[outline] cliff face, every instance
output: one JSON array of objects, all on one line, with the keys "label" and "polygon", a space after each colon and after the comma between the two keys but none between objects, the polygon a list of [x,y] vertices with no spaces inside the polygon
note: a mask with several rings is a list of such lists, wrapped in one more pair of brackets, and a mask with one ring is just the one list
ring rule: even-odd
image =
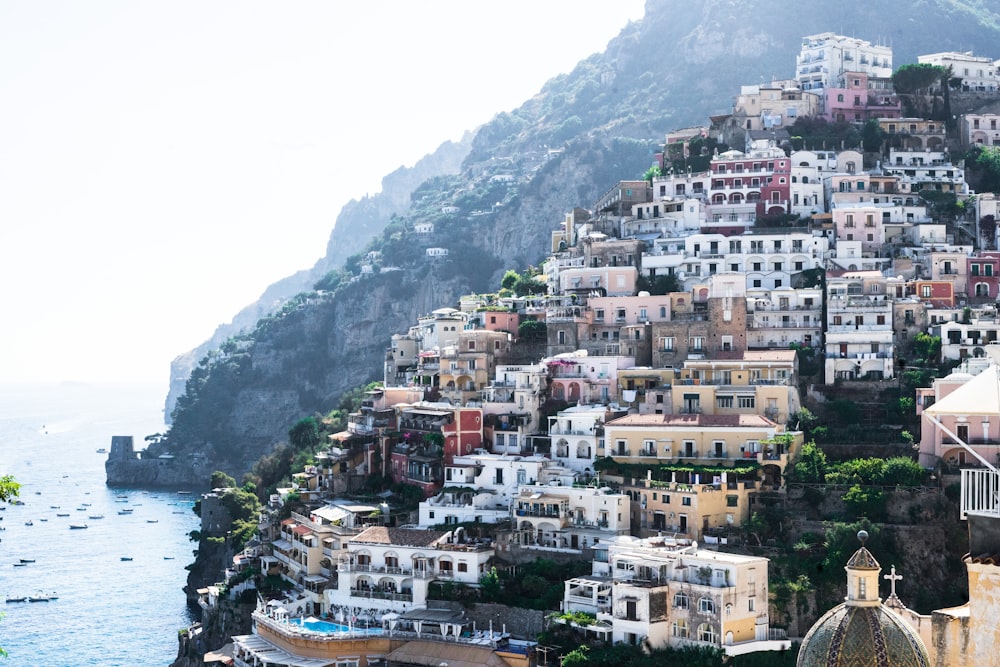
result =
[{"label": "cliff face", "polygon": [[[853,8],[848,26],[841,7],[814,0],[790,4],[773,0],[710,0],[694,5],[676,0],[649,0],[643,21],[627,25],[603,53],[586,58],[570,73],[555,77],[517,110],[499,114],[424,174],[396,171],[391,192],[349,204],[337,219],[325,257],[313,269],[280,282],[266,299],[247,308],[236,323],[175,366],[173,391],[178,411],[166,442],[153,453],[204,453],[208,460],[204,474],[219,467],[238,478],[255,459],[285,437],[290,425],[303,416],[332,409],[343,392],[381,376],[384,352],[393,333],[405,331],[419,316],[444,306],[453,306],[461,294],[495,289],[504,270],[538,263],[547,253],[551,230],[576,206],[588,207],[618,180],[639,177],[650,165],[667,129],[706,123],[709,114],[726,113],[739,86],[793,75],[802,36],[834,30],[893,45],[895,65],[916,61],[917,53],[948,50],[990,52],[1000,33],[1000,14],[954,0],[876,0]],[[346,257],[366,249],[380,250],[389,272],[363,276],[341,268]],[[292,298],[328,271],[342,271],[337,286],[324,293]],[[431,246],[448,250],[447,258],[429,259],[424,251]],[[417,223],[433,224],[433,235],[414,234]],[[190,376],[183,394],[177,393],[181,376]],[[242,329],[234,342],[222,342]],[[254,328],[248,322],[263,315]]]},{"label": "cliff face", "polygon": [[441,175],[457,173],[471,146],[473,134],[467,133],[460,142],[444,142],[432,153],[419,160],[413,167],[401,167],[383,178],[381,191],[377,194],[352,201],[345,205],[338,216],[330,236],[325,256],[312,268],[297,272],[269,286],[257,301],[248,305],[235,315],[231,322],[220,325],[209,339],[197,347],[178,356],[171,362],[169,391],[165,404],[166,424],[172,423],[172,415],[178,399],[185,391],[188,378],[204,357],[231,337],[252,329],[259,320],[279,310],[290,298],[304,291],[311,291],[317,280],[330,270],[339,266],[351,255],[363,249],[366,243],[383,229],[394,216],[405,212],[409,206],[413,191],[424,181]]}]

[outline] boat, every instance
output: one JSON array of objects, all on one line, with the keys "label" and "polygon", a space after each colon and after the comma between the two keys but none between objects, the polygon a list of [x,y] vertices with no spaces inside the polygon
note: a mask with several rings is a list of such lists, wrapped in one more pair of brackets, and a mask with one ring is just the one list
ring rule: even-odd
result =
[{"label": "boat", "polygon": [[120,515],[128,515],[132,514],[133,510],[129,509],[122,509],[124,510],[119,510],[118,513]]},{"label": "boat", "polygon": [[32,520],[30,519],[29,519],[25,521],[25,525],[28,526],[32,526],[34,525]]},{"label": "boat", "polygon": [[171,513],[176,514],[187,514],[187,512],[183,511],[174,511]]},{"label": "boat", "polygon": [[103,514],[98,514],[94,515],[88,515],[88,519],[96,520],[97,519],[101,519],[105,518]]},{"label": "boat", "polygon": [[175,558],[171,556],[164,556],[163,559],[166,560],[172,560]]},{"label": "boat", "polygon": [[96,451],[96,453],[103,454],[107,453],[107,449],[102,447],[103,448],[98,448]]},{"label": "boat", "polygon": [[188,490],[181,490],[176,492],[179,495],[190,495],[192,492]]},{"label": "boat", "polygon": [[69,515],[69,513],[57,513],[56,516],[59,517],[68,517]]},{"label": "boat", "polygon": [[147,519],[147,523],[151,523],[151,524],[155,523],[159,523],[157,519]]},{"label": "boat", "polygon": [[35,559],[31,558],[32,559],[21,558],[20,561],[22,563],[35,563],[36,561]]},{"label": "boat", "polygon": [[6,603],[18,603],[27,601],[27,596],[14,596],[8,595],[6,598]]},{"label": "boat", "polygon": [[72,529],[87,529],[89,525],[85,524],[70,524],[69,528]]},{"label": "boat", "polygon": [[119,559],[122,561],[132,561],[133,559],[132,557],[128,556],[124,556]]},{"label": "boat", "polygon": [[47,522],[48,520],[49,519],[45,517],[41,517],[39,520],[43,522]]},{"label": "boat", "polygon": [[55,597],[46,594],[39,593],[29,596],[28,599],[29,602],[45,602],[56,599]]},{"label": "boat", "polygon": [[16,567],[25,567],[26,565],[27,564],[23,563],[17,562],[19,563],[13,563],[13,566]]},{"label": "boat", "polygon": [[60,506],[58,505],[50,505],[50,509],[60,509]]}]

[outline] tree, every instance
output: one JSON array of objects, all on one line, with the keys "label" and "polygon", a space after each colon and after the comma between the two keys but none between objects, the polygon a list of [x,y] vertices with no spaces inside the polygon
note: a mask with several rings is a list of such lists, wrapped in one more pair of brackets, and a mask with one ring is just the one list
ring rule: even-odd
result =
[{"label": "tree", "polygon": [[827,470],[827,460],[825,454],[813,441],[804,444],[792,471],[792,477],[796,482],[805,483],[824,483]]},{"label": "tree", "polygon": [[6,475],[0,478],[0,501],[6,501],[12,498],[19,496],[21,485],[10,475]]},{"label": "tree", "polygon": [[[897,69],[892,76],[893,87],[898,94],[905,97],[908,105],[908,111],[912,111],[911,115],[927,118],[931,116],[930,109],[936,97],[930,95],[931,88],[936,84],[940,83],[947,73],[947,68],[924,63],[906,64]],[[932,97],[928,105],[928,96]]]},{"label": "tree", "polygon": [[290,442],[297,451],[307,451],[312,452],[321,442],[319,426],[317,421],[314,417],[306,417],[298,421],[288,432]]},{"label": "tree", "polygon": [[210,488],[214,489],[225,488],[234,488],[237,486],[236,481],[234,478],[222,471],[216,471],[212,473],[210,481]]}]

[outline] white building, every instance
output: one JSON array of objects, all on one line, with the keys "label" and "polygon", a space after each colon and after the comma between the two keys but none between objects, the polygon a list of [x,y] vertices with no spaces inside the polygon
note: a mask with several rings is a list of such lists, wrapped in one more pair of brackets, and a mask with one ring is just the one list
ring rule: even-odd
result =
[{"label": "white building", "polygon": [[889,79],[892,75],[893,71],[891,46],[874,45],[867,41],[830,32],[803,37],[800,53],[796,59],[796,78],[801,88],[806,91],[822,89],[836,85],[837,81],[848,71],[866,73],[872,78]]},{"label": "white building", "polygon": [[952,78],[961,79],[961,90],[968,91],[993,92],[1000,89],[1000,69],[991,57],[975,56],[970,51],[961,53],[957,52],[944,52],[918,56],[918,63],[933,65],[946,68],[951,67],[952,71]]},{"label": "white building", "polygon": [[752,348],[778,348],[787,349],[792,342],[809,348],[821,345],[823,329],[822,306],[823,297],[821,288],[804,288],[796,289],[785,287],[768,290],[752,290],[747,292],[747,347]]},{"label": "white building", "polygon": [[859,271],[827,276],[827,309],[825,377],[826,384],[833,384],[836,379],[891,379],[894,375],[893,309],[890,297],[886,294],[887,282],[880,272],[873,271]]},{"label": "white building", "polygon": [[565,467],[586,475],[593,474],[598,450],[598,428],[608,420],[610,414],[606,405],[578,405],[559,411],[556,416],[549,417],[548,430],[550,441],[550,456],[552,460]]},{"label": "white building", "polygon": [[426,608],[428,586],[435,581],[452,581],[476,587],[495,551],[490,543],[467,540],[461,528],[449,532],[377,526],[369,528],[347,542],[347,554],[341,555],[337,563],[337,587],[325,590],[327,609],[332,613],[360,608],[401,613],[408,610]]},{"label": "white building", "polygon": [[557,480],[553,483],[521,486],[511,506],[510,514],[514,530],[513,540],[522,548],[541,551],[578,553],[617,536],[628,534],[631,520],[630,499],[626,494],[614,492],[608,487],[567,485]]},{"label": "white building", "polygon": [[768,559],[702,550],[690,541],[659,537],[647,538],[621,537],[599,546],[591,577],[579,577],[566,581],[563,605],[565,611],[577,610],[596,614],[596,623],[586,629],[602,634],[613,643],[621,642],[636,645],[647,641],[652,648],[698,646],[722,648],[729,656],[757,651],[789,649],[790,642],[782,631],[772,631],[768,624]]},{"label": "white building", "polygon": [[574,478],[574,472],[558,466],[544,456],[513,456],[482,453],[454,457],[453,462],[444,466],[444,484],[440,493],[420,503],[419,508],[419,525],[423,528],[429,528],[435,525],[468,522],[495,523],[509,518],[512,499],[517,496],[520,486],[554,479],[572,485]]}]

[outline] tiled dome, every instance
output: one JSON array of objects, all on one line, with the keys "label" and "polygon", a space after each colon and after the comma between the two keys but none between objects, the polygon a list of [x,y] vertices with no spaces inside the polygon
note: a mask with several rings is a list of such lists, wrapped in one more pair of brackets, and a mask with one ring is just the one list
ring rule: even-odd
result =
[{"label": "tiled dome", "polygon": [[858,533],[861,546],[848,561],[846,566],[848,589],[845,602],[833,608],[817,621],[804,638],[797,658],[797,667],[928,667],[929,661],[928,652],[919,635],[900,617],[882,604],[878,594],[880,565],[865,545],[869,535],[863,530]]},{"label": "tiled dome", "polygon": [[808,632],[800,648],[797,663],[798,667],[926,667],[930,664],[928,654],[919,636],[897,615],[883,606],[855,606],[840,604],[825,614]]}]

